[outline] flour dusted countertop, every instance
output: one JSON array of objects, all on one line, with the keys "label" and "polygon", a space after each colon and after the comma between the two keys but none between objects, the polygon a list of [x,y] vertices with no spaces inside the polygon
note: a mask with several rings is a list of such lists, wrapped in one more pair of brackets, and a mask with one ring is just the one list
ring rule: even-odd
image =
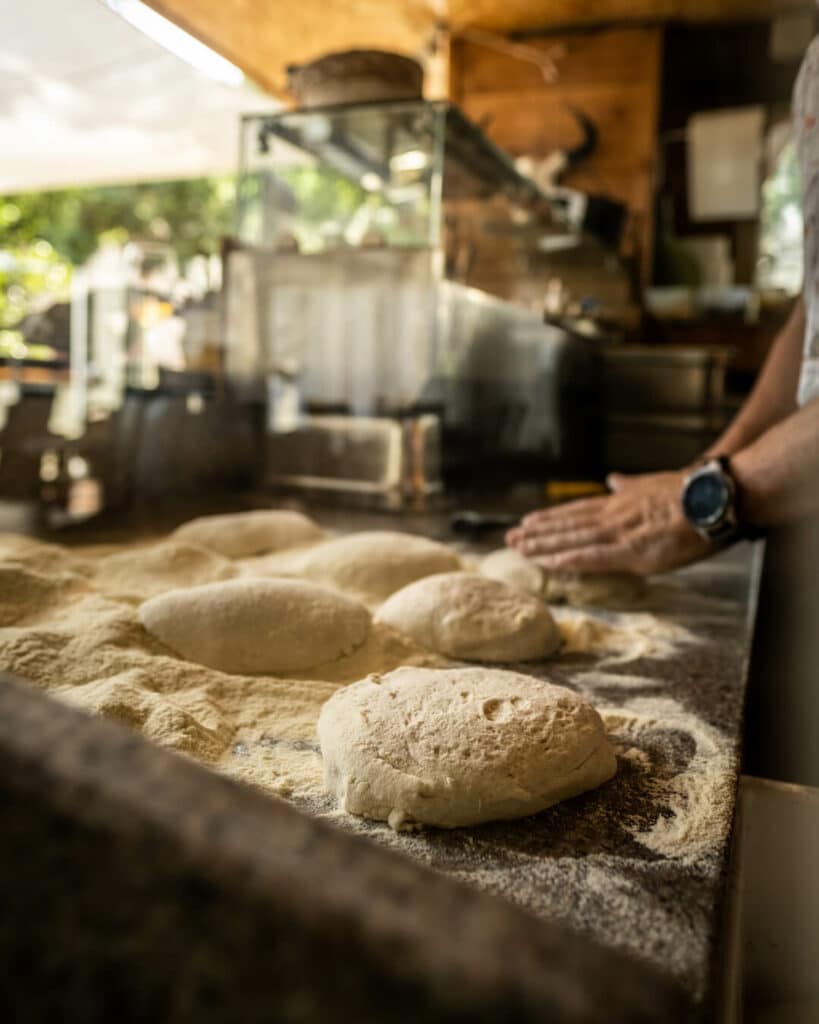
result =
[{"label": "flour dusted countertop", "polygon": [[[329,798],[304,798],[304,806],[470,884],[502,896],[542,917],[559,921],[605,945],[632,954],[681,982],[698,1003],[707,997],[715,961],[739,768],[742,718],[762,545],[742,544],[699,565],[678,571],[653,583],[646,601],[633,613],[595,612],[592,620],[570,609],[556,611],[570,642],[556,660],[508,666],[570,687],[589,699],[601,713],[618,752],[618,775],[605,785],[530,818],[447,832],[395,833],[386,826],[337,815]],[[603,655],[586,651],[589,630],[603,632],[612,630],[610,650]]]},{"label": "flour dusted countertop", "polygon": [[[630,612],[557,611],[565,646],[556,660],[508,666],[571,687],[600,710],[618,754],[618,774],[604,786],[528,819],[461,830],[395,834],[388,827],[341,815],[321,787],[321,761],[314,735],[316,709],[339,685],[359,678],[371,668],[423,662],[423,654],[386,628],[375,632],[364,648],[325,671],[294,679],[230,676],[177,660],[145,640],[131,606],[96,591],[86,593],[76,579],[84,554],[31,553],[30,564],[46,556],[59,571],[41,595],[39,578],[9,575],[10,588],[26,581],[25,613],[1,631],[0,665],[77,705],[129,724],[154,741],[194,756],[219,771],[286,797],[299,808],[400,851],[436,869],[640,959],[681,983],[695,999],[705,998],[713,959],[738,770],[741,717],[752,622],[759,552],[744,544],[703,564],[654,582],[638,608]],[[397,528],[395,517],[333,514],[319,519],[330,529]],[[450,542],[444,516],[402,520],[399,527]],[[89,634],[77,629],[84,621],[93,627]],[[460,545],[466,555],[481,552]]]},{"label": "flour dusted countertop", "polygon": [[[603,944],[633,954],[681,982],[697,1002],[706,998],[714,965],[739,770],[742,716],[763,545],[743,543],[709,560],[653,581],[646,599],[631,613],[597,611],[590,617],[568,609],[556,611],[564,630],[564,653],[555,660],[507,666],[571,687],[589,699],[601,712],[618,749],[618,776],[602,787],[530,818],[447,832],[395,833],[386,826],[338,815],[329,797],[301,796],[303,806],[472,885],[500,895],[541,916],[564,923]],[[331,529],[374,528],[380,517],[332,513],[321,520]],[[446,520],[419,516],[418,531],[451,543]],[[609,630],[607,653],[588,651]],[[460,548],[477,556],[498,543]]]}]

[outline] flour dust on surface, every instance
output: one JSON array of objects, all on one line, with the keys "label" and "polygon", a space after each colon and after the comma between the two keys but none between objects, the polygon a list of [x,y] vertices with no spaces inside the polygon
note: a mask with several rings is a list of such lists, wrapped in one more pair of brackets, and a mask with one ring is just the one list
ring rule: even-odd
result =
[{"label": "flour dust on surface", "polygon": [[[643,881],[663,863],[671,874],[720,856],[730,823],[737,766],[734,743],[699,711],[679,701],[667,666],[698,650],[697,617],[708,610],[678,590],[672,595],[682,613],[669,618],[654,610],[604,612],[571,608],[554,608],[564,644],[558,656],[542,663],[507,666],[575,689],[599,708],[618,753],[618,773],[610,783],[531,818],[464,829],[395,834],[387,826],[343,816],[325,792],[315,725],[322,705],[337,689],[373,672],[387,672],[402,665],[441,666],[456,664],[433,654],[383,623],[374,622],[367,640],[353,654],[294,677],[231,675],[182,659],[151,636],[139,621],[134,595],[157,591],[142,562],[129,586],[127,558],[113,558],[119,574],[116,587],[100,582],[102,563],[125,550],[112,545],[76,550],[4,534],[0,538],[0,667],[67,703],[132,728],[158,744],[266,792],[546,915],[595,932],[594,918],[635,916],[662,914],[641,899]],[[209,563],[180,559],[189,580],[195,567],[197,583]],[[572,880],[581,882],[586,907],[570,907]],[[221,559],[210,559],[220,579],[231,576]],[[163,565],[162,582],[174,584],[172,566]],[[689,907],[693,935],[698,907]],[[683,978],[691,965],[685,962],[676,971]],[[667,955],[657,938],[656,959]],[[662,921],[657,919],[655,935],[663,935]]]}]

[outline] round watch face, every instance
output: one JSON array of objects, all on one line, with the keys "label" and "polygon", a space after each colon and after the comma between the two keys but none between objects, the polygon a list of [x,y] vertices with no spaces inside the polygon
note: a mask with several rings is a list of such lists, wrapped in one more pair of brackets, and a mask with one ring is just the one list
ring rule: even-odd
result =
[{"label": "round watch face", "polygon": [[710,472],[694,477],[686,487],[682,498],[684,514],[695,526],[706,527],[719,523],[724,517],[730,505],[731,495],[727,482],[720,473]]}]

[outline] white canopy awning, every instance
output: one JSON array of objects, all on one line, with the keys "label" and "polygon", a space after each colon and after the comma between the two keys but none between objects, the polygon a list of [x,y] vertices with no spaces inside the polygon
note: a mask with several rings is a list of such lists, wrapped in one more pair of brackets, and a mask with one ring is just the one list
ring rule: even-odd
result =
[{"label": "white canopy awning", "polygon": [[279,103],[247,84],[232,86],[218,83],[181,60],[123,20],[100,0],[25,0],[5,6],[0,50],[0,193],[83,185],[192,177],[235,170],[238,163],[238,120],[240,113],[278,108]]}]

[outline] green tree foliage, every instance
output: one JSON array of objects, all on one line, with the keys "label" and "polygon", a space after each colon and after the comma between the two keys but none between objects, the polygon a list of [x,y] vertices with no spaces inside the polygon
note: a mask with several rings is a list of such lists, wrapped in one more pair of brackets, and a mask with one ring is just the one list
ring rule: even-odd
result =
[{"label": "green tree foliage", "polygon": [[222,177],[41,192],[0,197],[0,248],[12,248],[43,240],[49,242],[59,256],[75,265],[83,263],[106,235],[124,241],[134,238],[171,242],[182,262],[199,253],[208,254],[218,251],[220,237],[232,229],[234,182],[232,177]]},{"label": "green tree foliage", "polygon": [[17,342],[16,338],[4,337],[5,329],[17,323],[29,312],[32,298],[41,294],[63,296],[67,293],[71,274],[70,264],[59,257],[52,246],[44,239],[0,251],[0,356],[8,355],[7,347]]},{"label": "green tree foliage", "polygon": [[798,155],[795,144],[792,139],[784,148],[772,175],[763,183],[759,249],[760,255],[758,278],[761,285],[781,288],[789,292],[797,292],[801,283],[802,271],[803,224],[801,178]]},{"label": "green tree foliage", "polygon": [[82,265],[104,240],[125,243],[131,239],[162,241],[171,244],[182,264],[195,255],[217,253],[221,236],[232,230],[235,187],[232,175],[214,178],[68,189],[0,196],[0,329],[11,326],[24,316],[38,296],[66,297],[72,266]]}]

